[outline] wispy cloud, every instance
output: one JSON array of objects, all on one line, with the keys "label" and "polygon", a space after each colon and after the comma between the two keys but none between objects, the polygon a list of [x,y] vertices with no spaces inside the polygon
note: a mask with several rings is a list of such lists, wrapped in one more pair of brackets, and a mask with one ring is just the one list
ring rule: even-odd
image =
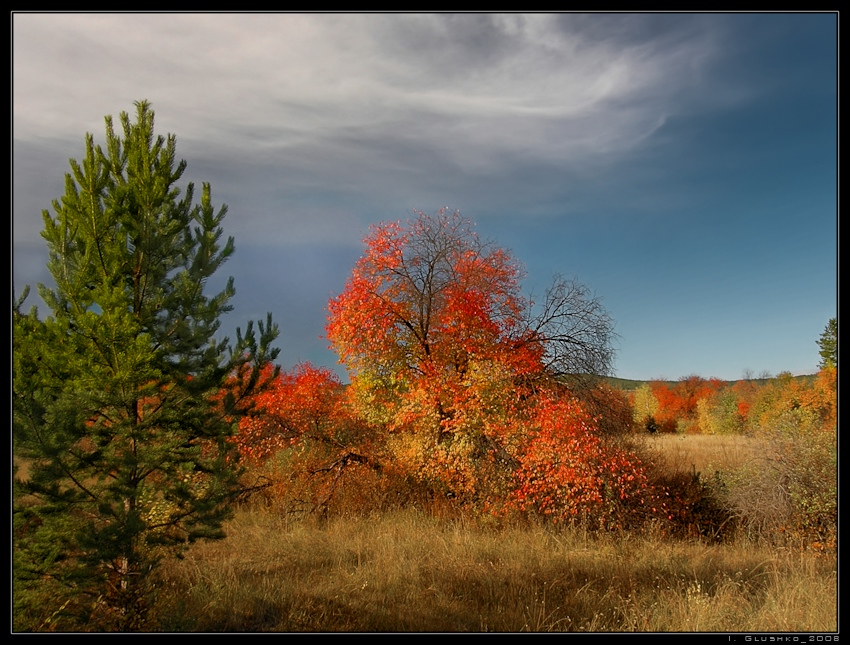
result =
[{"label": "wispy cloud", "polygon": [[98,107],[106,114],[115,111],[115,96],[152,99],[163,115],[163,126],[174,127],[184,138],[213,139],[222,147],[293,150],[353,137],[373,141],[386,139],[437,147],[472,169],[497,165],[504,155],[536,156],[581,162],[583,157],[629,148],[660,124],[712,50],[710,29],[695,30],[691,23],[686,38],[647,33],[627,41],[612,37],[625,28],[617,20],[588,34],[583,16],[535,14],[388,15],[230,14],[24,14],[15,16],[15,137],[60,136],[99,124]]}]

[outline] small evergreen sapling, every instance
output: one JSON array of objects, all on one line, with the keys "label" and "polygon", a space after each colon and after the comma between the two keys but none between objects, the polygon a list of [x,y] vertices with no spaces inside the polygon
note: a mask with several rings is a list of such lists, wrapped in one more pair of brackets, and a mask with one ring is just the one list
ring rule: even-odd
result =
[{"label": "small evergreen sapling", "polygon": [[[71,160],[63,197],[53,202],[54,213],[43,212],[50,271],[56,288],[39,285],[39,293],[51,312],[42,320],[35,309],[23,313],[21,297],[13,309],[13,428],[15,456],[27,464],[28,477],[15,479],[14,510],[15,611],[27,616],[34,599],[52,599],[56,607],[86,620],[99,611],[101,624],[114,628],[137,628],[144,614],[146,580],[161,558],[195,539],[220,537],[239,478],[230,437],[250,390],[259,386],[258,371],[278,355],[271,345],[278,332],[270,317],[254,331],[252,323],[234,344],[213,338],[234,294],[232,277],[220,293],[206,294],[209,279],[234,252],[233,238],[222,240],[221,224],[227,208],[213,209],[209,184],[205,183],[198,204],[190,183],[183,194],[176,185],[187,165],[176,161],[176,137],[154,136],[154,113],[147,101],[136,102],[136,121],[121,113],[119,134],[107,116],[105,150],[87,134],[83,162]],[[236,375],[237,384],[225,392],[224,383]]]}]

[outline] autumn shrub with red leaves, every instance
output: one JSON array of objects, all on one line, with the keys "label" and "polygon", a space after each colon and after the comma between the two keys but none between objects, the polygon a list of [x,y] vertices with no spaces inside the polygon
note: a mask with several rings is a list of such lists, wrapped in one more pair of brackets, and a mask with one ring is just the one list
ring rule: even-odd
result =
[{"label": "autumn shrub with red leaves", "polygon": [[[245,460],[249,462],[262,462],[279,450],[294,445],[299,439],[310,438],[320,441],[333,443],[336,435],[344,424],[341,402],[344,395],[342,384],[334,373],[326,368],[317,368],[309,364],[299,364],[292,371],[284,372],[255,398],[252,414],[240,420],[238,431],[233,440]],[[263,369],[266,376],[273,370],[270,364]]]},{"label": "autumn shrub with red leaves", "polygon": [[[368,425],[354,413],[356,390],[344,387],[332,371],[303,364],[281,375],[257,397],[253,415],[242,420],[235,440],[253,478],[261,474],[268,483],[267,497],[277,506],[289,511],[362,512],[412,504],[440,516],[471,509],[503,515],[515,513],[548,517],[555,524],[580,524],[590,529],[633,529],[653,522],[670,535],[712,535],[727,518],[717,508],[708,488],[690,475],[671,479],[640,458],[619,435],[604,431],[585,404],[562,387],[542,389],[525,397],[523,404],[501,409],[503,414],[476,420],[479,430],[474,434],[436,436],[430,442],[405,432],[394,432],[391,425]],[[606,409],[620,409],[623,397],[614,397],[606,407],[601,397],[607,391],[602,387],[591,402]]]},{"label": "autumn shrub with red leaves", "polygon": [[548,517],[556,524],[580,523],[593,527],[611,529],[628,528],[645,521],[646,510],[652,501],[651,488],[645,466],[636,455],[603,436],[594,420],[576,399],[546,397],[538,405],[536,416],[528,430],[529,440],[518,456],[519,465],[514,474],[516,485],[509,498],[520,510]]},{"label": "autumn shrub with red leaves", "polygon": [[[326,336],[350,372],[351,385],[344,388],[332,372],[302,365],[287,373],[257,401],[259,414],[241,423],[236,441],[248,462],[262,464],[275,454],[279,493],[326,510],[333,504],[365,509],[393,498],[410,503],[426,502],[433,509],[446,504],[474,512],[513,512],[546,515],[558,523],[578,522],[610,529],[632,527],[665,510],[656,503],[644,463],[618,438],[629,433],[634,416],[627,396],[603,385],[596,375],[610,373],[612,322],[598,300],[583,285],[557,276],[538,304],[520,290],[525,268],[506,250],[478,238],[472,222],[443,209],[432,217],[421,212],[409,223],[391,222],[374,226],[342,292],[330,300]],[[703,382],[688,381],[666,407],[691,413]]]},{"label": "autumn shrub with red leaves", "polygon": [[376,433],[360,419],[350,413],[347,389],[332,370],[303,363],[288,371],[284,371],[255,397],[252,414],[241,419],[237,432],[233,439],[247,467],[247,477],[265,482],[277,504],[287,503],[307,509],[324,508],[344,489],[355,506],[369,505],[364,498],[371,498],[373,491],[368,494],[354,492],[358,488],[376,488],[374,479],[381,466],[377,458]]}]

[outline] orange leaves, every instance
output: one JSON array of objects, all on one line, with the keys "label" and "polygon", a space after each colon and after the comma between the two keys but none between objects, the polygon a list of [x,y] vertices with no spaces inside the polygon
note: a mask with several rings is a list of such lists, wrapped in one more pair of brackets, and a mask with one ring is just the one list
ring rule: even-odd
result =
[{"label": "orange leaves", "polygon": [[633,417],[646,428],[652,427],[663,432],[696,432],[714,434],[735,434],[743,432],[771,434],[781,427],[797,435],[833,431],[837,423],[837,388],[835,368],[822,368],[818,375],[795,377],[786,371],[773,378],[756,380],[744,379],[731,383],[691,376],[673,384],[655,381],[632,392]]},{"label": "orange leaves", "polygon": [[507,348],[505,341],[512,339],[525,303],[519,292],[519,264],[502,249],[492,248],[478,240],[470,223],[457,215],[441,211],[434,217],[421,214],[404,228],[398,223],[389,223],[374,227],[365,241],[366,251],[356,265],[342,293],[330,301],[326,330],[328,338],[344,363],[354,372],[374,368],[396,373],[420,373],[448,366],[462,372],[470,358],[498,360]]},{"label": "orange leaves", "polygon": [[[541,320],[531,320],[530,303],[520,291],[523,268],[507,251],[478,239],[471,221],[443,210],[432,216],[420,212],[406,224],[395,222],[375,226],[365,240],[366,250],[354,268],[342,293],[330,301],[326,335],[351,373],[355,414],[371,423],[379,422],[386,436],[388,458],[405,463],[408,474],[459,497],[483,500],[485,506],[507,497],[518,454],[523,453],[524,477],[516,491],[517,499],[532,500],[545,513],[550,498],[553,510],[589,508],[606,500],[606,486],[620,485],[624,492],[639,476],[617,465],[602,446],[590,416],[564,402],[538,401],[538,393],[554,384],[546,365],[573,366],[567,359],[576,354],[583,369],[605,364],[607,353],[597,360],[595,343],[604,341],[608,320],[580,286],[561,281],[548,293]],[[550,331],[559,345],[553,349],[547,346]],[[598,392],[598,396],[611,403],[611,392]],[[629,418],[628,405],[615,406]],[[599,322],[585,328],[574,321]]]},{"label": "orange leaves", "polygon": [[823,432],[835,432],[837,425],[837,390],[836,367],[827,367],[822,369],[812,381],[794,378],[788,373],[781,374],[760,389],[752,404],[750,411],[750,422],[755,430],[769,432],[774,428],[786,426],[801,434],[809,434]]},{"label": "orange leaves", "polygon": [[619,510],[622,503],[633,502],[648,490],[648,479],[644,467],[637,457],[607,442],[599,433],[594,422],[580,404],[574,400],[550,398],[541,402],[531,429],[531,437],[519,456],[520,465],[515,474],[516,488],[511,494],[511,501],[521,510],[535,512],[552,517],[554,522],[566,522],[591,518],[600,524],[609,528],[623,525],[629,519]]},{"label": "orange leaves", "polygon": [[658,409],[654,416],[657,423],[663,428],[676,429],[677,421],[689,421],[695,419],[699,401],[708,398],[721,389],[722,382],[713,378],[708,380],[692,375],[681,379],[673,385],[658,381],[654,381],[650,385],[653,394],[658,404]]},{"label": "orange leaves", "polygon": [[[558,388],[551,365],[570,373],[591,373],[607,364],[608,317],[579,284],[560,280],[548,291],[541,315],[531,316],[532,305],[521,293],[522,266],[507,251],[478,239],[471,221],[443,210],[432,216],[419,212],[409,223],[391,222],[373,227],[365,240],[365,251],[353,269],[342,292],[329,301],[326,336],[351,374],[351,384],[346,390],[326,372],[303,366],[282,378],[259,403],[263,414],[240,426],[241,445],[251,454],[266,454],[287,442],[321,441],[324,460],[340,464],[340,454],[362,458],[439,497],[490,509],[506,505],[562,517],[603,512],[610,521],[613,505],[634,497],[646,478],[634,457],[614,448],[599,435],[597,421],[576,403],[552,392]],[[592,414],[610,413],[612,427],[631,423],[628,402],[610,390],[594,389]],[[371,439],[366,450],[363,435],[349,428],[369,428]],[[327,468],[314,468],[313,473],[329,472]]]},{"label": "orange leaves", "polygon": [[305,437],[331,439],[335,431],[342,425],[345,414],[342,384],[333,372],[326,368],[317,368],[309,364],[300,364],[290,372],[283,372],[271,386],[255,397],[255,413],[242,419],[234,440],[243,456],[261,462],[278,450],[291,445]]}]

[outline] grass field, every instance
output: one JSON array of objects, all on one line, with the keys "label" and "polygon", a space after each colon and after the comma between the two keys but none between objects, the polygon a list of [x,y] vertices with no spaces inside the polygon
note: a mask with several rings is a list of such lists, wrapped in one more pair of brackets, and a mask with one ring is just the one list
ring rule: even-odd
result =
[{"label": "grass field", "polygon": [[710,545],[693,541],[674,542],[651,536],[609,535],[594,537],[577,530],[556,530],[532,525],[497,529],[459,520],[442,523],[411,509],[367,518],[335,518],[327,522],[291,521],[258,510],[242,509],[230,525],[230,537],[222,542],[196,545],[184,559],[164,568],[157,610],[158,628],[169,631],[250,632],[281,631],[450,632],[454,631],[697,632],[828,632],[837,630],[837,577],[835,556],[739,544]]},{"label": "grass field", "polygon": [[727,472],[740,468],[748,461],[758,457],[765,449],[764,442],[752,437],[739,435],[666,434],[640,435],[639,442],[656,460],[665,469],[672,472],[696,472],[710,477],[715,471]]},{"label": "grass field", "polygon": [[[362,517],[287,517],[259,504],[242,506],[228,526],[227,540],[196,544],[183,559],[162,567],[152,629],[171,631],[243,632],[550,632],[833,632],[837,630],[837,555],[834,550],[816,551],[739,540],[718,544],[668,539],[652,532],[592,535],[575,528],[558,529],[531,521],[507,526],[461,517],[440,520],[411,508]],[[729,471],[759,452],[760,445],[744,437],[673,435],[646,438],[647,445],[669,469],[700,472]]]}]

